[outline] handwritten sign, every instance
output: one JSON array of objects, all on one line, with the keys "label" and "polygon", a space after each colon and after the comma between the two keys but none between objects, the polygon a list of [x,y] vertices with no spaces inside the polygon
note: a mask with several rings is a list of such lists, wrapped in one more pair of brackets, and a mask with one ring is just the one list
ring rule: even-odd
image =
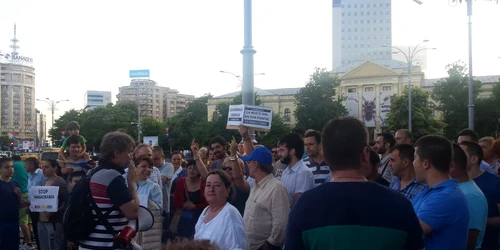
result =
[{"label": "handwritten sign", "polygon": [[58,199],[59,187],[55,186],[35,186],[30,188],[29,193],[30,206],[30,210],[34,212],[57,212],[58,208]]},{"label": "handwritten sign", "polygon": [[239,105],[230,105],[229,109],[227,125],[226,128],[229,129],[237,129],[239,125],[243,125],[255,130],[266,131],[271,129],[272,118],[273,114],[272,108],[263,107],[259,106]]}]

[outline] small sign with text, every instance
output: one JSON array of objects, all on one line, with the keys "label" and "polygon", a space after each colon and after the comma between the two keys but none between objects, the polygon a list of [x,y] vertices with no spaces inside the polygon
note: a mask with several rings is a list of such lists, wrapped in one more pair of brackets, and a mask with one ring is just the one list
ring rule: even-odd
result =
[{"label": "small sign with text", "polygon": [[230,105],[229,110],[227,124],[226,129],[237,129],[241,125],[260,131],[267,131],[271,129],[272,118],[273,114],[272,108],[263,107],[259,106],[239,105]]}]

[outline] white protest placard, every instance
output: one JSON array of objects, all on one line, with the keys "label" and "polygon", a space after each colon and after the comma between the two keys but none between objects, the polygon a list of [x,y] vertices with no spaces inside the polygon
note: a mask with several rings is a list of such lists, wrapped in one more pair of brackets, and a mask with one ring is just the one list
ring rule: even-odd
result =
[{"label": "white protest placard", "polygon": [[251,128],[255,130],[266,131],[271,129],[271,127],[273,112],[272,108],[258,106],[240,105],[230,105],[229,110],[227,124],[226,129],[237,129],[239,125],[243,125],[247,127]]},{"label": "white protest placard", "polygon": [[29,193],[30,206],[30,210],[34,212],[58,212],[58,200],[59,186],[35,186],[30,188]]}]

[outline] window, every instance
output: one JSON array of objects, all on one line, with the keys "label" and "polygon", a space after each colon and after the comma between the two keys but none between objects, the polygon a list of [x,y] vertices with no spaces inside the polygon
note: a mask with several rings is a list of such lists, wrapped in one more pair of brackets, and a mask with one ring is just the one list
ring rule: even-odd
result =
[{"label": "window", "polygon": [[284,121],[286,122],[290,122],[291,118],[291,113],[290,109],[286,108],[284,112]]},{"label": "window", "polygon": [[373,92],[374,91],[373,87],[365,87],[365,90],[363,91],[368,92]]},{"label": "window", "polygon": [[391,90],[391,86],[383,86],[382,89],[382,91],[390,91]]}]

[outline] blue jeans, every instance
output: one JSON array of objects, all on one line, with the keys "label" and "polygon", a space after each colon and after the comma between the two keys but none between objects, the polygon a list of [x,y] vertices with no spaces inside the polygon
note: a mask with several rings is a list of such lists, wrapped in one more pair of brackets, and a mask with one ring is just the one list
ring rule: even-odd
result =
[{"label": "blue jeans", "polygon": [[0,249],[19,249],[20,239],[19,226],[19,222],[0,222]]}]

